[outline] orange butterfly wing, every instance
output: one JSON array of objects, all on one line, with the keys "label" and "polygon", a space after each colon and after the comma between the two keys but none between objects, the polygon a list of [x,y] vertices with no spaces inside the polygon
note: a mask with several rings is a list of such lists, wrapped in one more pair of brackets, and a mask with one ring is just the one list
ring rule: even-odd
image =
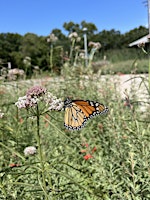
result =
[{"label": "orange butterfly wing", "polygon": [[108,113],[108,108],[104,106],[104,105],[97,102],[86,100],[88,101],[80,100],[72,100],[68,98],[64,101],[65,115],[65,122],[64,124],[67,129],[74,130],[79,130],[85,126],[87,120],[97,115],[106,113],[107,111]]}]

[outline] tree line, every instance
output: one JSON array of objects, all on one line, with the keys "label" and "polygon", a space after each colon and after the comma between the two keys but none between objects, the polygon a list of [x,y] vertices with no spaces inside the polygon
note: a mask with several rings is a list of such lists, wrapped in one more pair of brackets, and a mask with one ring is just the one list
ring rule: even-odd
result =
[{"label": "tree line", "polygon": [[[86,21],[82,21],[80,24],[72,22],[64,23],[63,26],[64,30],[68,32],[68,35],[62,33],[61,29],[53,29],[50,35],[46,36],[39,36],[33,33],[26,33],[25,35],[21,35],[17,33],[0,33],[0,66],[6,63],[11,62],[12,68],[24,69],[28,74],[30,69],[34,66],[38,66],[42,70],[52,70],[50,67],[50,57],[53,63],[53,67],[61,69],[65,60],[69,55],[71,44],[71,42],[68,36],[71,33],[76,32],[80,38],[80,39],[76,45],[80,47],[80,49],[84,49],[83,28],[87,28],[87,38],[89,43],[91,41],[96,42],[100,42],[102,46],[97,53],[95,59],[103,59],[104,54],[109,60],[113,61],[125,59],[131,59],[138,55],[136,50],[135,52],[135,48],[129,48],[128,44],[139,38],[148,34],[148,29],[142,26],[141,26],[123,34],[119,31],[114,29],[110,30],[103,30],[98,32],[96,25],[93,23],[87,23]],[[54,36],[56,40],[52,40],[51,36]],[[53,53],[52,57],[49,56]]]}]

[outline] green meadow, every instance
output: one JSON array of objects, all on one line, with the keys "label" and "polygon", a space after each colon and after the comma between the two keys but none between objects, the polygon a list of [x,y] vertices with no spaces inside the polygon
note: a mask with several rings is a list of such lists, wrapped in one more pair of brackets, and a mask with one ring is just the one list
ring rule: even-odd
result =
[{"label": "green meadow", "polygon": [[[150,142],[149,100],[145,110],[140,109],[141,105],[136,98],[133,93],[126,94],[123,100],[120,94],[116,89],[117,86],[106,76],[105,81],[100,73],[95,74],[87,70],[86,75],[82,74],[82,70],[73,70],[73,68],[65,67],[61,76],[51,76],[38,79],[11,81],[7,82],[1,81],[0,86],[0,108],[1,112],[0,125],[0,199],[19,200],[32,200],[49,200],[77,199],[81,200],[85,199],[90,200],[146,200],[150,199]],[[65,111],[49,110],[47,106],[43,101],[41,96],[34,106],[27,106],[19,108],[15,105],[19,97],[25,96],[27,91],[35,85],[46,89],[49,93],[62,101],[67,97],[74,99],[87,99],[99,102],[108,107],[109,112],[103,115],[99,115],[89,120],[84,128],[75,131],[67,130],[64,126],[64,119]],[[31,150],[26,150],[28,146]],[[145,78],[143,81],[148,82]],[[141,86],[137,85],[137,89]]]}]

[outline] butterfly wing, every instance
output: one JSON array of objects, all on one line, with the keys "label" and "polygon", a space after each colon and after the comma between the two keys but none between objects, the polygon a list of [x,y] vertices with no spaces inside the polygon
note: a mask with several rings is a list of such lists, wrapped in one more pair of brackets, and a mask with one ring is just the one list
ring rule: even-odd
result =
[{"label": "butterfly wing", "polygon": [[64,103],[65,111],[65,122],[64,124],[67,129],[74,130],[80,130],[85,125],[87,120],[97,115],[106,113],[107,111],[108,113],[108,108],[104,106],[104,105],[97,102],[86,100],[88,101],[80,100],[72,100],[68,98],[67,98]]},{"label": "butterfly wing", "polygon": [[85,121],[85,116],[81,109],[76,105],[77,104],[72,103],[72,107],[66,107],[65,110],[65,120],[64,124],[67,129],[72,130],[78,130],[82,128]]}]

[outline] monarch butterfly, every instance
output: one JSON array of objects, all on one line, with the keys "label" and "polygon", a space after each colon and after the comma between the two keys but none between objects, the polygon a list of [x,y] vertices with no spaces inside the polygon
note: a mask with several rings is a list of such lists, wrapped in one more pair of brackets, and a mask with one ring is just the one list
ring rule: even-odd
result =
[{"label": "monarch butterfly", "polygon": [[84,127],[88,119],[89,119],[97,115],[103,114],[107,112],[108,112],[108,108],[106,107],[102,104],[97,102],[86,100],[87,101],[81,100],[72,100],[69,98],[67,98],[64,102],[65,115],[64,124],[65,127],[70,130],[79,130]]}]

